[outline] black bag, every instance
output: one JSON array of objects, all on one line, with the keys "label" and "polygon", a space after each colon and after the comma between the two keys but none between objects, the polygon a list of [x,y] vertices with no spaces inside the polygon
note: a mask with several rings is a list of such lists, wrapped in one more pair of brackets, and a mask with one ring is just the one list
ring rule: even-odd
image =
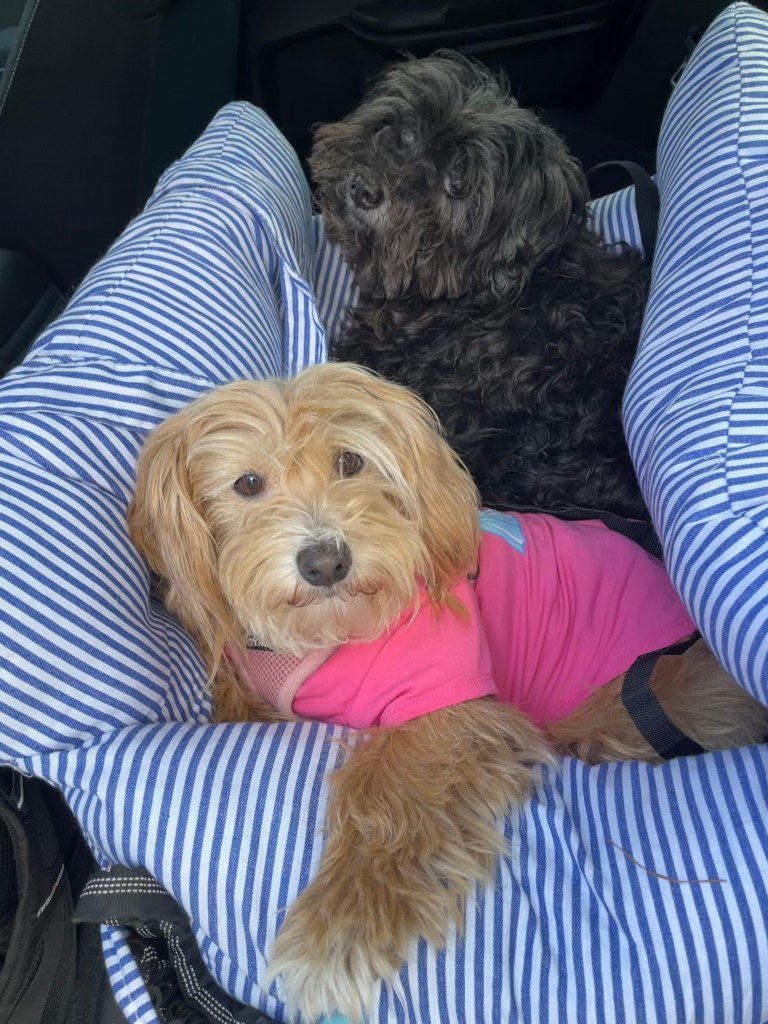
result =
[{"label": "black bag", "polygon": [[[9,768],[0,768],[0,1024],[94,1024],[98,998],[106,977],[101,961],[94,963],[92,954],[95,936],[77,928],[73,919],[73,903],[95,865],[75,819],[58,793],[44,782],[26,777]],[[86,971],[79,970],[84,962],[90,963]]]},{"label": "black bag", "polygon": [[169,893],[144,869],[117,867],[95,873],[86,885],[77,904],[75,920],[83,924],[107,923],[124,927],[131,933],[128,942],[162,1024],[271,1024],[271,1019],[258,1010],[244,1005],[224,993],[216,984],[204,964],[186,913]]},{"label": "black bag", "polygon": [[99,873],[77,822],[58,791],[41,780],[28,778],[10,768],[0,768],[0,1024],[120,1024],[124,1019],[115,1002],[107,979],[101,943],[100,924],[123,924],[131,931],[130,946],[162,1024],[270,1024],[266,1015],[236,1002],[219,990],[206,971],[185,913],[148,873],[119,868]]}]

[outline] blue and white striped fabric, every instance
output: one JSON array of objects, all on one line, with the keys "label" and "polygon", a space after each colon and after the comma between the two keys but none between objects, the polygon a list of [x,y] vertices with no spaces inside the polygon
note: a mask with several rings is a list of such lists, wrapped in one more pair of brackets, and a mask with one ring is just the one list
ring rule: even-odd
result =
[{"label": "blue and white striped fabric", "polygon": [[[231,378],[290,372],[324,356],[324,329],[335,331],[351,284],[310,218],[308,195],[295,158],[266,117],[242,103],[224,108],[196,146],[166,174],[149,205],[89,276],[62,316],[40,339],[27,362],[0,385],[0,760],[53,782],[63,790],[102,861],[146,866],[186,906],[210,972],[231,994],[283,1019],[278,992],[260,987],[266,956],[285,909],[308,882],[321,854],[327,775],[341,753],[333,730],[318,724],[209,726],[202,667],[188,637],[148,596],[147,573],[128,543],[123,522],[136,454],[146,430],[200,392]],[[530,802],[504,822],[511,853],[499,863],[494,885],[479,893],[468,909],[465,934],[440,953],[419,942],[397,981],[378,992],[377,1024],[653,1022],[762,1023],[768,1012],[768,750],[754,748],[674,762],[658,769],[631,763],[590,768],[569,759],[558,773],[543,772]],[[627,417],[633,438],[642,422],[636,397],[654,398],[643,374],[669,317],[671,345],[679,318],[673,292],[661,290],[663,267],[681,272],[695,247],[670,232],[674,202],[683,209],[690,170],[679,154],[661,176],[664,216],[651,312]],[[687,72],[702,93],[738,47],[768,44],[768,20],[739,5],[720,17]],[[121,930],[106,928],[103,947],[117,1000],[130,1024],[158,1024]],[[664,464],[646,435],[634,443],[646,492],[664,524]],[[700,117],[689,130],[717,137],[723,150],[740,129],[731,108],[712,106],[724,129]],[[605,229],[631,213],[631,195],[596,207],[595,222]],[[751,86],[768,94],[768,56],[749,73]],[[670,131],[678,98],[688,96],[685,77],[671,105],[665,132]],[[730,341],[721,351],[725,377],[734,359]],[[719,192],[713,188],[712,219],[719,220]],[[699,207],[695,222],[707,223],[707,209]],[[307,284],[319,288],[317,310]],[[660,395],[675,395],[661,379]],[[699,152],[695,133],[685,145]]]},{"label": "blue and white striped fabric", "polygon": [[629,187],[604,197],[592,204],[590,208],[591,225],[596,233],[609,240],[617,240],[628,243],[645,254],[643,250],[634,199],[634,187]]},{"label": "blue and white striped fabric", "polygon": [[653,274],[653,286],[640,349],[626,394],[625,425],[644,494],[660,533],[672,578],[703,633],[728,669],[761,700],[768,701],[768,282],[768,37],[765,14],[742,3],[726,10],[700,44],[668,107],[661,132],[657,178],[661,197],[660,233]]}]

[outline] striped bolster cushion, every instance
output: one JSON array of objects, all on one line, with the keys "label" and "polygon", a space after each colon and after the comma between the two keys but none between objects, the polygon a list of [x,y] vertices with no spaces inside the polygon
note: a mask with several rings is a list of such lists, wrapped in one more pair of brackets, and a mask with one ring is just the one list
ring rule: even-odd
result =
[{"label": "striped bolster cushion", "polygon": [[[187,910],[212,975],[233,995],[283,1019],[279,993],[260,984],[269,947],[286,907],[309,881],[321,852],[327,774],[339,753],[331,730],[317,724],[211,726],[200,659],[178,625],[148,598],[148,576],[127,542],[123,522],[136,454],[146,430],[200,392],[234,377],[289,373],[325,355],[324,330],[336,331],[350,281],[310,215],[309,196],[295,157],[263,113],[239,103],[224,109],[189,153],[164,176],[151,202],[84,282],[61,318],[42,336],[25,365],[0,384],[0,760],[51,781],[63,790],[101,861],[147,866]],[[463,939],[454,935],[444,953],[417,942],[396,983],[378,990],[377,1022],[730,1021],[768,1020],[768,828],[768,753],[755,748],[679,761],[655,770],[637,763],[588,768],[570,760],[556,773],[542,772],[531,801],[502,823],[511,853],[499,862],[494,884],[471,899]],[[653,429],[661,431],[679,390],[671,374],[661,375],[658,396],[649,379],[648,360],[676,342],[672,292],[662,290],[696,246],[672,252],[693,171],[683,157],[703,144],[689,133],[682,153],[669,147],[677,132],[713,133],[725,152],[741,124],[717,84],[760,50],[768,36],[764,20],[741,5],[726,12],[709,31],[672,101],[662,147],[662,236],[643,351],[627,402],[627,422],[647,495],[671,543],[678,498],[668,499]],[[157,1018],[121,930],[106,927],[103,946],[116,999],[130,1024],[156,1024]],[[631,194],[623,193],[595,209],[595,222],[611,236],[611,225],[631,225]],[[711,115],[725,127],[674,114],[678,104],[696,92],[715,95]],[[724,225],[711,166],[705,190],[714,206],[696,217]],[[685,303],[717,305],[718,290],[700,288]],[[766,59],[748,64],[756,92],[766,80]],[[727,334],[721,373],[730,373],[732,342]],[[306,283],[314,278],[320,295],[317,308]],[[723,280],[731,267],[728,257],[716,270]]]},{"label": "striped bolster cushion", "polygon": [[658,157],[658,178],[661,200],[660,233],[653,273],[653,286],[639,349],[625,398],[625,427],[643,491],[663,543],[670,574],[697,624],[724,664],[759,700],[768,700],[768,294],[768,16],[742,2],[727,9],[707,32],[674,92],[663,122]]}]

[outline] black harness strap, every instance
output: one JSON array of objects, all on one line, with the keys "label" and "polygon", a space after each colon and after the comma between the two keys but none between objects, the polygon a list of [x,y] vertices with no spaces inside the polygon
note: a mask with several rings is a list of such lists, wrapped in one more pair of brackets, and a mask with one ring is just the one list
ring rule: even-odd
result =
[{"label": "black harness strap", "polygon": [[92,875],[79,898],[73,917],[76,924],[115,924],[128,929],[128,942],[160,1020],[182,1024],[273,1024],[272,1020],[259,1010],[244,1006],[219,988],[206,967],[186,912],[176,901],[146,870],[114,866],[108,871],[97,871]]},{"label": "black harness strap", "polygon": [[635,726],[649,745],[665,760],[704,753],[704,748],[681,731],[669,718],[651,688],[651,676],[658,659],[665,655],[678,655],[683,653],[701,637],[695,632],[690,638],[672,646],[640,656],[627,671],[622,687],[621,699]]},{"label": "black harness strap", "polygon": [[596,165],[587,172],[588,181],[617,168],[627,175],[635,189],[635,207],[646,266],[652,266],[657,239],[660,204],[657,186],[647,171],[638,164],[628,161],[608,161]]}]

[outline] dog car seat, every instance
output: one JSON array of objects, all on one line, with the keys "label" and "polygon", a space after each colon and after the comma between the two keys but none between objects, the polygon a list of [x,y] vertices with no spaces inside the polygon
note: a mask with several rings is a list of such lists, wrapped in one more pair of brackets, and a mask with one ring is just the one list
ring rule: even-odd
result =
[{"label": "dog car seat", "polygon": [[[288,373],[325,356],[323,321],[333,330],[350,281],[310,215],[309,195],[295,156],[265,115],[244,103],[224,107],[198,142],[163,176],[146,209],[124,232],[21,364],[0,383],[0,760],[60,787],[101,862],[147,867],[187,910],[208,970],[228,993],[282,1020],[279,989],[261,987],[269,948],[285,909],[308,882],[321,856],[327,773],[341,754],[336,730],[315,723],[211,725],[202,666],[189,638],[149,595],[148,573],[128,542],[123,521],[136,455],[147,430],[203,391],[233,378]],[[768,748],[756,747],[678,760],[657,768],[633,762],[595,767],[566,759],[560,772],[542,770],[531,800],[501,823],[511,847],[492,884],[469,901],[465,931],[439,952],[418,941],[396,982],[377,990],[374,1022],[540,1022],[602,1020],[759,1022],[768,1019]],[[763,532],[768,439],[758,417],[766,410],[761,282],[768,80],[768,16],[737,3],[713,22],[673,94],[663,126],[659,168],[661,217],[650,304],[626,403],[626,425],[643,488],[666,548],[673,577],[709,642],[756,697],[768,697],[768,541]],[[157,1017],[121,929],[104,928],[104,950],[115,997],[130,1024],[155,1024]],[[634,239],[631,192],[597,202],[594,221],[611,239]]]}]

